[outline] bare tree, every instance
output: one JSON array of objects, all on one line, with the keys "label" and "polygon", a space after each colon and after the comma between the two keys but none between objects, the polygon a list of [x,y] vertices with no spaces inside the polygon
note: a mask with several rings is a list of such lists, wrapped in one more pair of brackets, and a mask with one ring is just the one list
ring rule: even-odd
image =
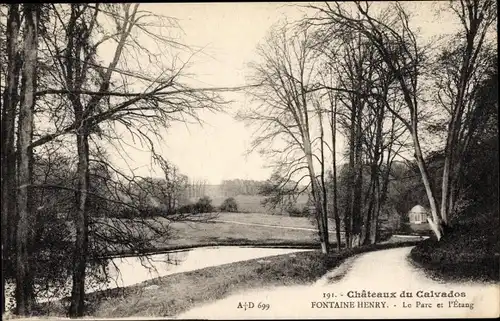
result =
[{"label": "bare tree", "polygon": [[332,162],[332,207],[335,223],[337,245],[337,249],[340,250],[341,248],[341,225],[339,212],[338,207],[338,200],[337,177],[337,153],[336,149],[337,135],[337,97],[330,91],[328,91],[328,99],[330,107],[330,112],[331,116],[329,120],[330,127],[332,138],[331,146]]},{"label": "bare tree", "polygon": [[31,272],[31,260],[30,256],[33,226],[31,201],[32,165],[33,161],[31,144],[33,131],[33,122],[35,101],[38,45],[38,27],[41,9],[39,4],[25,4],[23,8],[24,26],[24,61],[22,71],[22,78],[21,101],[19,113],[18,140],[18,155],[19,159],[18,178],[19,189],[17,200],[17,208],[19,212],[19,218],[16,233],[16,314],[25,315],[30,314],[34,304],[33,279]]},{"label": "bare tree", "polygon": [[319,142],[320,140],[320,156],[319,160],[320,166],[320,182],[321,192],[320,190],[321,200],[322,212],[321,218],[322,222],[321,222],[320,226],[323,226],[323,232],[327,235],[326,239],[328,243],[328,234],[329,232],[327,228],[328,226],[328,198],[326,182],[325,175],[326,177],[325,162],[326,164],[325,155],[325,132],[323,122],[323,111],[321,107],[321,103],[319,99],[313,97],[312,103],[318,116],[318,120],[320,131]]},{"label": "bare tree", "polygon": [[426,48],[419,44],[416,33],[410,26],[410,16],[399,3],[390,4],[377,15],[373,14],[369,3],[355,2],[355,8],[357,16],[350,13],[340,4],[327,4],[323,7],[315,7],[322,15],[317,21],[330,21],[329,26],[337,32],[358,32],[362,34],[373,44],[389,71],[393,74],[404,99],[407,108],[405,112],[397,112],[386,106],[408,129],[412,136],[416,160],[422,177],[431,209],[432,217],[429,222],[438,240],[443,236],[443,226],[447,224],[450,201],[449,192],[450,171],[451,165],[461,157],[454,154],[452,142],[456,141],[460,132],[463,110],[466,104],[464,100],[466,89],[470,84],[477,57],[482,48],[484,38],[496,17],[493,13],[495,8],[495,3],[491,1],[461,2],[456,11],[464,27],[465,48],[457,84],[457,93],[454,97],[452,117],[449,123],[445,152],[447,159],[443,176],[443,185],[441,199],[441,208],[438,207],[435,189],[431,182],[421,146],[418,129],[421,118],[419,107],[421,99],[422,76],[426,59]]},{"label": "bare tree", "polygon": [[[3,100],[1,108],[2,137],[1,156],[2,163],[1,170],[1,197],[2,209],[1,213],[2,217],[2,263],[3,275],[6,275],[6,269],[9,264],[15,239],[15,231],[14,227],[16,214],[16,162],[14,141],[15,131],[15,118],[18,101],[18,92],[20,72],[22,64],[20,60],[20,44],[18,41],[21,25],[20,12],[19,4],[13,4],[8,7],[8,13],[6,29],[6,52],[5,57],[7,57],[6,66],[7,64],[6,73],[2,72],[2,77],[5,82],[5,88],[3,92]],[[5,312],[5,277],[2,280],[2,312]]]},{"label": "bare tree", "polygon": [[438,97],[449,116],[445,149],[445,157],[441,193],[441,217],[444,222],[448,223],[450,215],[454,209],[457,187],[458,177],[463,160],[463,156],[468,149],[467,128],[469,133],[474,132],[475,124],[471,124],[475,119],[471,119],[474,93],[478,87],[479,82],[485,77],[485,67],[489,65],[485,60],[485,51],[489,49],[487,38],[496,20],[496,2],[488,0],[464,0],[457,2],[450,2],[450,7],[460,21],[461,27],[460,33],[453,38],[453,53],[444,48],[441,58],[441,63],[445,65],[442,69],[446,81],[439,86],[442,91]]},{"label": "bare tree", "polygon": [[420,77],[425,59],[425,48],[421,47],[417,40],[415,32],[409,26],[409,16],[399,3],[391,3],[376,18],[371,12],[369,3],[355,2],[356,14],[349,13],[340,3],[328,4],[323,7],[314,7],[324,15],[316,19],[323,21],[329,21],[333,32],[347,33],[354,32],[359,33],[365,37],[374,47],[389,71],[395,75],[396,81],[404,99],[407,109],[404,113],[397,113],[387,106],[390,112],[395,114],[398,118],[408,129],[412,136],[416,160],[419,168],[429,201],[433,218],[429,221],[438,239],[442,237],[443,232],[434,189],[432,185],[422,151],[419,135],[418,126],[420,118],[419,107],[419,101]]},{"label": "bare tree", "polygon": [[[357,30],[347,29],[319,15],[312,18],[305,18],[301,23],[315,30],[317,41],[315,48],[319,53],[324,65],[323,72],[328,77],[323,77],[317,88],[326,92],[331,109],[329,113],[336,118],[330,122],[333,132],[338,120],[348,140],[347,189],[349,190],[344,201],[344,222],[347,246],[372,243],[377,241],[379,211],[386,198],[388,173],[390,173],[392,161],[401,148],[397,143],[406,131],[406,126],[402,125],[396,116],[387,117],[387,105],[394,111],[401,113],[401,101],[397,99],[397,84],[394,75],[385,65],[379,54],[377,49],[365,35]],[[336,174],[333,179],[333,203],[336,203]],[[368,165],[368,187],[364,189],[366,178],[362,177]],[[361,13],[354,13],[356,19],[361,19]],[[340,113],[337,108],[337,102],[340,102]],[[335,156],[332,163],[336,163]]]},{"label": "bare tree", "polygon": [[299,193],[296,182],[288,178],[284,177],[277,171],[272,173],[270,178],[260,184],[258,194],[264,196],[264,198],[261,202],[262,205],[281,214],[294,207],[298,200]]},{"label": "bare tree", "polygon": [[[94,134],[109,139],[116,136],[117,128],[112,124],[117,123],[135,139],[146,145],[154,152],[152,136],[161,137],[157,129],[168,126],[168,121],[183,120],[187,116],[197,120],[195,108],[213,108],[220,101],[217,96],[202,90],[195,91],[181,84],[178,80],[184,66],[176,70],[174,65],[171,69],[162,70],[160,76],[153,78],[119,68],[119,63],[123,64],[124,54],[132,49],[144,51],[152,59],[156,58],[139,44],[135,29],[149,32],[140,21],[149,16],[157,16],[137,9],[140,5],[99,5],[76,4],[70,6],[70,12],[64,16],[68,21],[60,24],[66,34],[65,43],[54,39],[46,39],[51,52],[65,54],[51,56],[60,72],[54,76],[61,80],[63,88],[48,88],[38,92],[39,97],[49,95],[69,102],[74,114],[74,119],[56,124],[55,132],[43,135],[33,142],[32,146],[39,146],[67,133],[76,132],[76,142],[79,159],[78,163],[79,183],[77,190],[78,210],[75,214],[76,238],[74,258],[73,288],[70,315],[77,316],[83,313],[85,269],[88,245],[88,224],[89,154],[89,140]],[[102,67],[97,60],[97,47],[109,39],[116,39],[117,45],[108,67]],[[111,17],[116,23],[116,34],[104,35],[101,39],[94,39],[100,30],[99,19],[102,15]],[[131,92],[130,77],[145,82],[145,91],[138,93]],[[157,40],[165,45],[171,45],[168,39],[157,36]],[[59,18],[65,13],[64,8],[54,8]],[[115,85],[121,77],[120,85]],[[59,113],[65,110],[54,110]]]},{"label": "bare tree", "polygon": [[160,201],[161,203],[165,205],[167,213],[173,214],[176,208],[181,202],[187,188],[188,180],[186,175],[181,174],[177,166],[176,166],[167,160],[159,156],[156,155],[157,161],[162,169],[164,176],[160,184],[155,184],[156,190],[152,190],[151,194],[156,196]]},{"label": "bare tree", "polygon": [[[345,112],[340,122],[348,139],[348,183],[346,187],[348,191],[344,206],[344,220],[346,244],[350,247],[359,245],[360,238],[364,234],[361,206],[363,174],[363,151],[364,132],[363,123],[368,101],[369,95],[373,87],[374,62],[373,51],[360,34],[354,34],[338,37],[336,41],[328,42],[320,32],[321,37],[318,39],[323,48],[318,48],[325,56],[327,66],[330,71],[330,78],[335,78],[338,83],[337,89],[328,89],[332,86],[326,86],[330,107],[338,100]],[[333,50],[331,46],[337,46]]]},{"label": "bare tree", "polygon": [[[328,252],[328,232],[326,216],[322,202],[321,183],[317,178],[317,172],[313,163],[322,161],[314,154],[313,122],[317,120],[317,114],[312,106],[312,93],[315,89],[313,85],[317,72],[313,55],[313,39],[306,28],[295,33],[286,25],[282,27],[276,27],[271,31],[263,45],[258,48],[259,56],[263,61],[251,65],[254,75],[253,81],[261,85],[250,92],[254,100],[260,104],[256,109],[240,112],[239,118],[252,123],[256,122],[259,124],[253,144],[253,149],[262,148],[261,151],[277,160],[276,168],[283,173],[286,179],[285,184],[295,176],[307,172],[296,181],[296,188],[304,178],[308,178],[308,183],[306,188],[310,186],[323,253]],[[283,146],[278,148],[271,146],[276,142]]]},{"label": "bare tree", "polygon": [[[31,188],[29,173],[24,170],[30,166],[29,156],[33,149],[64,139],[69,134],[75,134],[78,163],[79,183],[75,189],[78,209],[75,213],[76,240],[74,255],[73,291],[70,315],[82,315],[86,264],[89,242],[89,208],[93,195],[90,191],[91,141],[95,138],[118,141],[124,130],[136,141],[147,146],[155,153],[153,138],[162,138],[159,129],[168,127],[169,122],[194,120],[201,123],[196,110],[207,108],[217,111],[224,102],[216,92],[222,90],[235,90],[235,88],[204,88],[194,89],[184,84],[180,79],[188,63],[183,63],[178,67],[174,58],[171,66],[162,65],[160,54],[154,53],[140,44],[141,33],[154,39],[157,44],[187,48],[169,38],[149,30],[147,19],[158,19],[162,27],[174,27],[174,21],[149,12],[138,10],[138,5],[75,4],[71,5],[50,5],[40,46],[36,47],[30,37],[38,31],[30,29],[33,20],[25,19],[25,52],[23,87],[23,112],[20,117],[18,146],[20,167],[19,174],[20,188],[19,203],[21,216],[19,233],[26,237],[29,208],[25,201],[31,199],[25,195]],[[20,66],[15,34],[19,32],[18,5],[10,7],[9,34],[13,36],[10,41],[9,84],[4,93],[4,99],[8,104],[2,104],[2,125],[8,125],[9,133],[13,131],[15,120],[17,81]],[[159,75],[154,77],[132,69],[130,56],[142,51],[159,69]],[[117,45],[109,64],[105,67],[97,55],[99,47],[110,41],[116,41]],[[46,80],[35,88],[33,77],[38,76],[33,69],[44,66]],[[25,270],[18,268],[19,282],[32,283],[32,279],[28,272],[29,264],[24,264]],[[101,23],[104,16],[111,19],[117,28],[107,31]],[[11,192],[4,188],[4,167],[2,167],[2,197],[8,198]],[[23,237],[24,246],[19,259],[24,260],[27,255],[24,249],[31,239]],[[28,301],[18,301],[21,314],[29,313],[23,306]],[[14,152],[12,147],[12,153],[2,154],[2,161],[13,158]],[[2,209],[2,219],[8,221],[7,212]],[[136,91],[138,80],[143,86]],[[7,141],[9,146],[13,146],[14,139]],[[15,165],[9,168],[15,176]],[[30,287],[16,286],[21,291]],[[27,106],[35,110],[27,114]],[[37,186],[37,188],[55,188],[47,186]],[[35,126],[30,125],[35,117]]]},{"label": "bare tree", "polygon": [[[324,38],[323,30],[320,28],[315,30],[315,41],[316,39],[315,49],[318,53],[317,59],[322,60],[322,66],[320,74],[321,92],[320,96],[323,100],[321,103],[328,106],[328,108],[321,108],[318,112],[329,114],[328,121],[331,137],[331,147],[322,134],[320,138],[322,146],[325,145],[331,151],[332,163],[331,180],[332,184],[331,189],[331,209],[334,218],[336,234],[337,248],[340,251],[342,242],[341,233],[342,229],[338,205],[337,170],[337,147],[336,149],[337,140],[338,106],[339,96],[345,88],[341,88],[335,85],[337,78],[334,71],[334,67],[335,63],[338,59],[338,52],[341,46],[334,40]],[[322,167],[325,161],[322,149]],[[323,134],[323,125],[321,121],[321,131]],[[344,230],[348,238],[350,233]],[[307,27],[307,22],[304,27]]]},{"label": "bare tree", "polygon": [[208,183],[206,179],[198,178],[199,179],[192,178],[190,183],[188,183],[189,189],[189,198],[197,198],[205,196],[207,191],[207,185]]}]

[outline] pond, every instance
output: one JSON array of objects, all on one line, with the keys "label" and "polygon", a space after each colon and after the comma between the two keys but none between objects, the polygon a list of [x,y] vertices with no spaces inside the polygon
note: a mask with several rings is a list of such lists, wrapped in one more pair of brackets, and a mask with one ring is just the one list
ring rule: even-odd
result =
[{"label": "pond", "polygon": [[[121,275],[111,287],[120,287],[133,285],[150,279],[171,274],[191,271],[203,268],[241,261],[277,255],[310,250],[304,249],[268,248],[224,246],[217,247],[205,247],[179,251],[174,251],[162,254],[148,256],[148,262],[137,257],[126,257],[113,259],[110,269],[113,276],[118,276],[118,269]],[[150,269],[152,265],[155,269]]]},{"label": "pond", "polygon": [[[160,254],[150,255],[142,258],[135,256],[116,258],[112,259],[109,265],[109,273],[112,280],[110,284],[106,285],[92,286],[87,285],[86,292],[89,293],[98,290],[129,286],[143,282],[147,280],[172,274],[186,272],[213,266],[283,254],[305,251],[310,251],[306,249],[272,248],[242,247],[236,246],[213,246],[211,247],[203,247],[184,250],[178,250]],[[6,302],[12,302],[13,292],[14,288],[13,284],[6,284]],[[69,281],[64,295],[70,295],[71,284]],[[53,297],[49,300],[56,300],[62,297]],[[39,302],[49,301],[40,298]]]}]

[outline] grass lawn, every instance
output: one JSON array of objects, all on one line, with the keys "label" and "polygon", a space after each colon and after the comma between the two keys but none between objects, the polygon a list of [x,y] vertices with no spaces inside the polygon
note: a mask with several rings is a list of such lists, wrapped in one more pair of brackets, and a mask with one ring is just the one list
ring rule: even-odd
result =
[{"label": "grass lawn", "polygon": [[[250,223],[272,225],[287,227],[312,228],[317,228],[313,221],[307,217],[294,217],[279,215],[274,215],[259,213],[231,213],[223,212],[219,214],[217,220],[239,221],[238,222]],[[333,225],[329,228],[333,230]]]},{"label": "grass lawn", "polygon": [[[130,287],[113,289],[94,293],[88,295],[85,315],[99,318],[112,317],[172,317],[199,304],[206,303],[221,299],[237,292],[271,286],[286,286],[312,283],[320,278],[328,271],[337,266],[348,257],[363,252],[394,247],[416,245],[415,241],[375,245],[337,252],[333,252],[326,256],[319,251],[308,251],[244,261],[206,268],[189,272],[176,274],[150,280]],[[67,299],[49,305],[43,304],[38,307],[38,314],[45,316],[64,316],[67,310],[68,304]]]},{"label": "grass lawn", "polygon": [[[210,221],[170,222],[171,234],[167,242],[161,241],[155,243],[155,248],[151,251],[173,249],[177,248],[216,245],[285,245],[297,247],[319,248],[319,237],[314,225],[308,217],[293,217],[256,213],[218,213],[217,217]],[[136,223],[120,220],[121,224],[112,224],[117,228],[122,225],[131,230],[131,226]],[[262,224],[271,226],[246,225],[217,221],[217,220],[254,224]],[[331,231],[330,236],[330,243],[335,243],[335,232]],[[168,224],[167,220],[160,220],[155,224]],[[289,229],[283,227],[312,229],[311,230]],[[129,253],[125,249],[123,253]]]},{"label": "grass lawn", "polygon": [[219,241],[254,241],[267,242],[286,241],[311,242],[317,239],[317,231],[298,230],[286,229],[264,226],[252,226],[221,222],[197,223],[189,223],[177,222],[171,225],[176,231],[172,243],[177,244],[194,244]]},{"label": "grass lawn", "polygon": [[[256,213],[220,213],[215,220],[232,221],[244,223],[272,225],[274,226],[266,226],[246,225],[215,221],[209,222],[176,222],[172,223],[172,227],[175,231],[174,238],[170,241],[170,245],[179,246],[185,245],[185,246],[214,243],[223,244],[304,244],[319,245],[318,241],[319,239],[317,231],[313,230],[285,229],[280,227],[305,228],[315,229],[315,227],[309,219],[304,217],[293,217]],[[331,231],[330,236],[331,242],[335,242],[335,233]]]},{"label": "grass lawn", "polygon": [[432,274],[444,279],[452,280],[475,279],[489,281],[498,281],[500,277],[499,260],[500,262],[500,247],[499,232],[500,226],[498,217],[490,217],[490,219],[479,221],[475,220],[471,220],[455,225],[445,232],[444,237],[438,242],[433,238],[424,241],[414,248],[411,253],[411,256],[414,261],[425,268]]}]

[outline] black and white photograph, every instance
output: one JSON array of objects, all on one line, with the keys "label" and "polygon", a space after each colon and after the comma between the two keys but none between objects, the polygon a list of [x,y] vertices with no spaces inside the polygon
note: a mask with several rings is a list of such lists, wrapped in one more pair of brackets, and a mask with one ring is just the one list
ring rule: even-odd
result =
[{"label": "black and white photograph", "polygon": [[142,320],[353,319],[500,318],[500,245],[498,131],[498,39],[497,2],[493,0],[454,0],[450,1],[213,2],[3,3],[0,7],[1,197],[2,319],[9,320]]}]

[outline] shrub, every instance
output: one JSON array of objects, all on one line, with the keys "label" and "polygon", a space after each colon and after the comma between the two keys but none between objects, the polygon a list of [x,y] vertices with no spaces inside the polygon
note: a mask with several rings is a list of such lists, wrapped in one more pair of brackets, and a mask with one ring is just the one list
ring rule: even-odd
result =
[{"label": "shrub", "polygon": [[181,214],[186,214],[193,213],[194,211],[194,204],[186,204],[181,206],[176,209],[176,213]]},{"label": "shrub", "polygon": [[166,216],[170,214],[167,210],[161,207],[149,206],[140,206],[136,208],[126,208],[122,209],[115,213],[107,216],[112,217],[124,219],[149,218],[158,217],[162,217]]},{"label": "shrub", "polygon": [[212,205],[212,199],[206,196],[205,196],[201,198],[194,204],[193,209],[193,213],[207,213],[212,212],[214,211],[214,207]]},{"label": "shrub", "polygon": [[139,217],[140,215],[139,211],[138,211],[135,209],[127,207],[120,210],[116,213],[110,213],[109,217],[113,217],[127,219],[133,219]]},{"label": "shrub", "polygon": [[286,211],[290,217],[305,217],[309,215],[309,210],[308,212],[307,208],[302,209],[302,210],[295,206],[291,206],[286,209]]},{"label": "shrub", "polygon": [[141,217],[145,218],[160,217],[164,217],[169,215],[168,211],[163,208],[159,207],[151,206],[140,207]]},{"label": "shrub", "polygon": [[231,197],[224,200],[220,207],[220,210],[226,212],[237,212],[238,210],[238,205],[236,201],[233,197]]},{"label": "shrub", "polygon": [[[32,273],[37,276],[34,282],[34,292],[37,300],[52,299],[71,295],[71,279],[73,264],[73,257],[74,239],[76,231],[73,222],[67,219],[70,214],[45,208],[38,211],[36,220],[34,235],[34,246],[30,255]],[[108,259],[100,258],[92,229],[97,225],[92,221],[89,228],[91,232],[89,236],[89,255],[86,273],[86,284],[92,285],[103,284],[104,280],[101,272],[109,265]],[[5,263],[3,275],[7,283],[6,290],[6,309],[10,312],[15,306],[13,299],[15,292],[13,284],[15,280],[15,265],[14,253],[8,251],[9,258]]]}]

